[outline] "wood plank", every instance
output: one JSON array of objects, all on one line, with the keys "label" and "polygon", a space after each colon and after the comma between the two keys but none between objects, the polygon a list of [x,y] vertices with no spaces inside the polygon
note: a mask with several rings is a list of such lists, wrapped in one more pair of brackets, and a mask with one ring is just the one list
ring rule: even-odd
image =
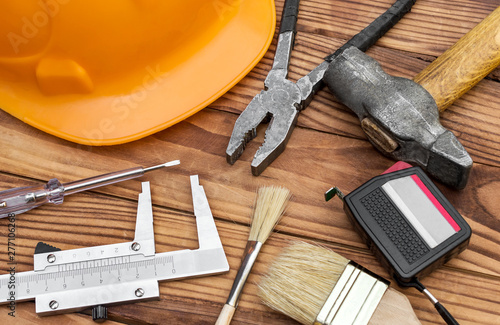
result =
[{"label": "wood plank", "polygon": [[[70,325],[83,324],[96,325],[91,316],[76,313],[56,315],[48,317],[41,317],[34,313],[35,307],[34,303],[28,302],[24,303],[17,303],[15,311],[15,318],[7,314],[7,310],[5,306],[0,306],[0,321],[6,324],[66,324]],[[106,324],[113,325],[122,324],[111,320],[107,320]]]},{"label": "wood plank", "polygon": [[[437,56],[442,53],[468,31],[483,19],[499,5],[493,0],[486,1],[472,0],[462,0],[451,2],[443,0],[437,1],[424,1],[418,0],[409,13],[378,42],[383,46],[394,48],[409,52]],[[364,28],[393,4],[394,0],[380,0],[368,2],[363,2],[351,0],[326,2],[310,0],[312,1],[301,1],[298,23],[298,31],[336,38],[346,41]],[[282,8],[281,1],[277,1],[277,8]]]},{"label": "wood plank", "polygon": [[[362,184],[371,174],[375,175],[391,165],[390,161],[380,157],[363,141],[298,129],[285,153],[259,179],[250,175],[249,164],[252,155],[248,154],[233,166],[227,166],[222,154],[228,135],[222,134],[234,120],[232,115],[215,111],[205,110],[177,126],[149,138],[145,142],[154,142],[156,150],[181,156],[183,168],[170,172],[146,176],[152,182],[153,202],[158,205],[190,212],[191,202],[186,169],[199,172],[214,214],[219,219],[227,220],[221,230],[221,238],[229,256],[233,277],[244,247],[255,189],[262,184],[272,184],[284,179],[296,197],[277,231],[301,238],[313,238],[317,240],[364,248],[342,210],[339,202],[323,202],[322,193],[332,185],[341,185],[347,193]],[[20,244],[25,250],[20,256],[21,266],[27,271],[31,265],[32,250],[37,241],[41,240],[65,249],[121,242],[132,238],[135,214],[135,198],[140,188],[137,179],[117,186],[102,188],[102,192],[125,199],[118,201],[112,197],[96,202],[90,194],[79,194],[68,197],[63,206],[47,206],[19,216],[19,236],[23,236],[23,224],[29,237],[26,243]],[[442,190],[473,226],[474,232],[470,248],[450,263],[449,267],[498,276],[498,220],[487,211],[494,211],[498,204],[495,196],[499,183],[491,180],[491,174],[499,175],[498,169],[477,164],[472,171],[471,184],[478,192]],[[116,162],[115,170],[120,164],[130,164],[125,157],[141,157],[145,143],[123,145],[124,149],[113,153],[113,158],[105,155],[102,148],[94,148],[76,167],[67,166],[60,171],[70,180],[87,176],[91,167],[99,171],[111,162]],[[160,214],[155,210],[155,224],[158,251],[162,251],[164,243],[168,242],[167,250],[195,246],[195,229],[191,222],[191,230],[167,220],[160,208]],[[25,175],[37,178],[47,170],[56,170],[60,165],[60,157],[52,156],[50,160],[30,160],[20,167]],[[65,146],[65,150],[59,150],[52,153],[61,156],[79,152],[78,146],[41,134],[42,138],[51,138],[38,144],[40,152],[48,152],[56,144]],[[178,305],[201,303],[193,297],[186,301],[182,295],[172,312],[179,317],[202,317],[202,315],[186,315]],[[27,181],[3,174],[1,178],[3,189],[15,184],[26,185]],[[239,321],[258,324],[260,320],[255,321],[253,309],[245,312],[246,304],[243,299],[240,307],[244,312]],[[426,300],[414,297],[428,316],[418,316],[434,320],[432,308],[425,308]],[[230,289],[232,277],[223,277],[226,281],[213,287]],[[197,296],[206,290],[206,285],[196,290],[179,283],[182,290],[195,290]],[[220,290],[216,295],[222,307],[227,292]],[[207,321],[218,313],[212,302]],[[32,137],[16,137],[20,147]],[[299,167],[311,172],[303,175],[293,174]],[[363,264],[377,265],[375,261],[363,260]],[[128,212],[125,218],[123,204]],[[87,210],[82,216],[82,206]],[[445,295],[440,290],[435,295]],[[376,272],[384,272],[379,267]],[[151,317],[160,317],[153,313]],[[354,255],[348,257],[356,260]]]},{"label": "wood plank", "polygon": [[[250,173],[250,163],[263,135],[250,143],[241,158],[232,167],[225,162],[224,153],[231,127],[236,117],[231,114],[205,110],[171,128],[139,142],[122,145],[119,151],[111,152],[105,148],[92,148],[85,159],[77,160],[82,151],[79,146],[42,134],[42,138],[51,139],[38,144],[38,150],[28,147],[26,153],[28,157],[31,152],[53,152],[51,157],[38,156],[30,159],[25,159],[23,164],[14,164],[11,158],[0,157],[0,164],[11,169],[10,173],[17,173],[37,179],[49,179],[56,176],[45,171],[58,170],[62,182],[75,180],[93,175],[99,172],[108,172],[136,165],[148,165],[152,163],[143,161],[145,151],[168,153],[169,159],[181,159],[181,165],[168,170],[155,171],[139,180],[133,180],[116,185],[100,188],[99,192],[136,200],[140,180],[150,180],[153,191],[153,201],[172,208],[188,211],[192,210],[188,174],[199,174],[208,196],[212,198],[211,205],[215,216],[240,223],[249,224],[254,194],[258,186],[280,183],[286,180],[285,184],[296,196],[292,204],[294,210],[282,221],[287,233],[360,247],[364,246],[344,214],[340,202],[324,202],[323,193],[332,186],[339,186],[344,192],[348,193],[391,166],[394,162],[381,156],[365,141],[341,137],[300,128],[295,131],[284,153],[259,177],[253,177]],[[497,206],[495,196],[500,187],[500,182],[490,181],[500,178],[500,170],[476,163],[471,174],[469,187],[479,190],[481,195],[468,191],[455,191],[439,186],[447,198],[468,221],[477,225],[468,253],[460,257],[471,269],[499,273],[498,254],[494,247],[498,247],[499,241],[493,236],[500,227],[499,222],[492,213]],[[11,138],[4,136],[4,127],[0,126],[0,143],[5,148],[24,148],[31,138],[18,134]],[[62,163],[69,155],[75,158],[75,166]],[[149,156],[151,160],[157,159],[156,163],[162,162],[161,157],[156,154]],[[492,258],[481,259],[484,263],[477,264],[477,256]],[[297,174],[297,170],[308,170],[303,174]],[[63,145],[65,150],[53,148]],[[488,245],[476,245],[476,241],[483,243]],[[70,196],[66,200],[73,200],[75,196]],[[25,149],[15,149],[19,152]]]},{"label": "wood plank", "polygon": [[[33,246],[40,240],[64,249],[107,244],[132,240],[135,217],[135,203],[130,201],[91,193],[87,193],[61,207],[51,207],[39,209],[17,221],[16,240],[19,253],[19,272],[31,270]],[[177,281],[163,282],[160,286],[161,300],[109,307],[110,319],[120,321],[124,319],[152,323],[160,323],[165,319],[171,320],[172,324],[181,323],[209,324],[215,321],[231,286],[242,256],[249,229],[247,225],[239,225],[219,219],[216,223],[232,270],[228,274]],[[447,266],[436,271],[422,281],[435,296],[439,298],[461,323],[466,324],[495,324],[500,318],[500,314],[494,306],[499,303],[497,293],[500,288],[500,279],[472,274]],[[232,324],[261,324],[269,317],[276,324],[291,324],[289,320],[261,305],[257,296],[256,284],[274,258],[296,237],[276,232],[264,246],[243,293]],[[157,252],[196,248],[196,232],[191,215],[159,207],[154,207],[154,222]],[[387,278],[388,274],[367,250],[322,243],[348,258]],[[440,323],[439,317],[427,300],[415,290],[400,290],[408,296],[422,324]],[[39,324],[52,323],[52,317],[42,317],[33,321]],[[70,222],[63,223],[58,219],[61,211]],[[0,236],[6,236],[5,227],[1,227]],[[33,308],[33,304],[26,303],[29,307],[19,304],[23,308]],[[98,219],[91,219],[88,215],[98,215]],[[1,255],[0,260],[5,263],[5,255]],[[1,320],[7,313],[0,312]],[[440,286],[443,281],[447,283],[447,287]],[[1,306],[0,311],[4,311],[7,307]]]},{"label": "wood plank", "polygon": [[[250,172],[250,161],[263,139],[264,126],[260,128],[257,139],[249,143],[242,157],[232,167],[225,162],[225,151],[236,117],[263,87],[263,82],[272,64],[277,38],[276,32],[273,43],[263,59],[242,81],[221,98],[194,116],[168,129],[138,141],[112,147],[93,147],[74,144],[39,131],[0,111],[0,190],[43,183],[54,177],[66,182],[137,166],[149,166],[176,159],[181,159],[181,165],[149,173],[141,178],[67,197],[61,206],[48,205],[18,216],[16,222],[16,271],[32,270],[34,246],[40,240],[63,249],[86,247],[130,241],[134,235],[137,200],[141,181],[151,181],[156,247],[157,252],[197,248],[197,235],[192,209],[189,175],[198,174],[206,192],[231,269],[227,274],[160,283],[161,300],[109,307],[110,323],[157,324],[213,324],[226,299],[237,271],[247,238],[255,192],[259,186],[275,184],[289,187],[295,195],[286,215],[264,247],[246,285],[232,324],[296,324],[288,318],[263,306],[257,296],[257,283],[271,262],[291,240],[309,240],[328,247],[385,277],[389,276],[357,234],[345,215],[340,201],[324,202],[323,193],[334,184],[347,193],[394,164],[371,147],[361,130],[357,117],[341,104],[325,89],[318,93],[308,109],[302,112],[287,148],[260,177],[253,177]],[[500,148],[499,114],[500,72],[499,67],[440,116],[443,125],[454,132],[475,160],[466,190],[456,191],[437,184],[444,194],[470,224],[473,234],[468,249],[422,281],[462,324],[500,324],[500,238],[499,234]],[[418,0],[411,12],[367,52],[381,63],[386,72],[411,79],[498,6],[498,0]],[[289,79],[295,81],[310,71],[332,52],[388,8],[395,0],[355,1],[301,0],[297,38],[290,65]],[[37,317],[32,301],[16,305],[19,322],[39,324],[91,322],[88,310],[67,315]],[[442,320],[427,299],[414,289],[398,289],[408,297],[422,325],[443,324]],[[7,252],[7,223],[7,219],[0,219],[0,251]],[[0,306],[0,321],[12,323],[6,306]],[[6,273],[7,253],[0,253],[0,274]],[[283,0],[276,2],[279,22]]]}]

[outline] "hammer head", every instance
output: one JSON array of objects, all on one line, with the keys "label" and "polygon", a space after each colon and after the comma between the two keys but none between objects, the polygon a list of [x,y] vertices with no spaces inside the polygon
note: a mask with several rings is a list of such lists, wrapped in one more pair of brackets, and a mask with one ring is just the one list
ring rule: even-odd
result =
[{"label": "hammer head", "polygon": [[340,54],[332,61],[324,76],[324,80],[333,94],[344,104],[357,114],[361,122],[361,126],[371,143],[380,151],[391,158],[417,164],[435,178],[447,185],[460,189],[465,188],[472,165],[472,160],[464,148],[459,142],[451,131],[445,129],[439,122],[439,112],[434,99],[424,88],[414,81],[403,78],[390,76],[384,72],[378,62],[355,47],[351,47]]}]

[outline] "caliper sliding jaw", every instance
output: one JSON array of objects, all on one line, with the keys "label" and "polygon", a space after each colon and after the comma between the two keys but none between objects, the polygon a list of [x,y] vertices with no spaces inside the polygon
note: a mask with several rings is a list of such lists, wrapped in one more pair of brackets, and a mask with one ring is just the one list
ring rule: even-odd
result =
[{"label": "caliper sliding jaw", "polygon": [[[41,315],[71,312],[98,306],[131,302],[149,299],[159,299],[159,281],[223,273],[230,270],[203,187],[199,185],[198,175],[190,177],[195,218],[198,234],[199,248],[194,250],[189,249],[162,253],[155,253],[152,206],[149,182],[142,182],[142,192],[139,196],[135,235],[134,240],[130,242],[61,251],[54,247],[40,242],[37,246],[34,257],[34,270],[20,273],[0,275],[0,304],[11,303],[15,297],[15,303],[28,300],[35,299],[36,312]],[[9,282],[15,285],[13,289],[9,288]]]}]

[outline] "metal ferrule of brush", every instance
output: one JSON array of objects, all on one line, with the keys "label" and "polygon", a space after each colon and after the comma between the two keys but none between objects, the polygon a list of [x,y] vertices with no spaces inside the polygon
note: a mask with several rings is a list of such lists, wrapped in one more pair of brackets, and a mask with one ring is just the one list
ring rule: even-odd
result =
[{"label": "metal ferrule of brush", "polygon": [[239,269],[234,281],[228,298],[226,304],[236,307],[239,299],[240,294],[250,273],[253,266],[261,248],[263,244],[258,241],[248,241],[245,250],[243,258]]},{"label": "metal ferrule of brush", "polygon": [[353,262],[349,262],[344,270],[316,318],[314,325],[344,325],[348,324],[357,325],[366,325],[375,311],[389,285],[388,281],[369,271]]}]

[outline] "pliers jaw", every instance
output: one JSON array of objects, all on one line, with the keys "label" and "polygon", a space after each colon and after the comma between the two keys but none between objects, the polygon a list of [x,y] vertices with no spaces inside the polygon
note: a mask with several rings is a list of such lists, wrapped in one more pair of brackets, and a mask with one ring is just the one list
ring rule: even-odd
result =
[{"label": "pliers jaw", "polygon": [[256,95],[247,107],[241,114],[236,121],[226,152],[226,159],[228,163],[233,164],[240,157],[244,150],[247,143],[257,136],[257,127],[262,123],[270,122],[269,123],[262,146],[258,149],[251,164],[252,174],[256,176],[260,175],[271,162],[283,152],[290,137],[297,120],[299,112],[299,105],[301,101],[301,97],[299,89],[294,83],[285,79],[273,80],[272,76],[276,74],[270,74],[266,80],[267,89]]},{"label": "pliers jaw", "polygon": [[290,112],[289,116],[283,117],[276,116],[271,118],[271,121],[265,134],[265,138],[263,144],[257,151],[251,164],[251,169],[254,176],[260,175],[285,149],[297,120],[299,112],[296,109],[294,112]]}]

